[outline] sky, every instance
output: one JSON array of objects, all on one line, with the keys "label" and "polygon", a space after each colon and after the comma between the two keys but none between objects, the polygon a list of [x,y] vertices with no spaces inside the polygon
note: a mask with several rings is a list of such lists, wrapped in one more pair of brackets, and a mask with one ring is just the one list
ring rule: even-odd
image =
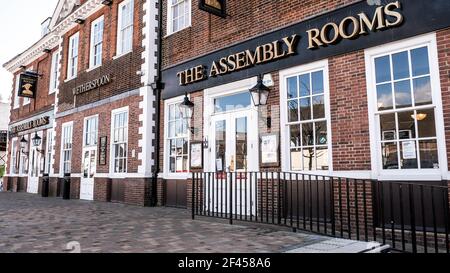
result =
[{"label": "sky", "polygon": [[0,30],[0,100],[3,101],[10,99],[12,88],[12,74],[7,71],[3,68],[3,64],[11,59],[31,46],[40,39],[41,31],[41,24],[46,18],[51,17],[56,7],[58,0],[2,0],[2,7],[0,10],[0,18],[2,22],[2,26]]}]

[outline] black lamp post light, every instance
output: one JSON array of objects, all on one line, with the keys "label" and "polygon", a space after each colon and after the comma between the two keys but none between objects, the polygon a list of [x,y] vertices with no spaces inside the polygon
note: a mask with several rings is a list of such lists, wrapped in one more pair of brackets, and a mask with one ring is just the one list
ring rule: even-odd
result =
[{"label": "black lamp post light", "polygon": [[256,85],[250,89],[250,93],[254,104],[256,107],[268,105],[267,104],[270,91],[270,88],[263,84],[263,75],[258,75],[258,79]]},{"label": "black lamp post light", "polygon": [[[185,113],[185,118],[187,118],[190,123],[193,116],[195,104],[191,101],[190,100],[187,93],[186,92],[184,100],[179,106],[181,112],[184,113]],[[193,127],[191,127],[189,128],[192,134],[196,133],[195,132],[195,128]]]},{"label": "black lamp post light", "polygon": [[20,141],[20,143],[21,153],[22,153],[26,155],[28,155],[28,152],[26,150],[28,143],[28,142],[23,135]]},{"label": "black lamp post light", "polygon": [[44,152],[46,151],[36,148],[40,146],[42,142],[42,139],[37,133],[36,131],[35,134],[33,138],[32,139],[33,148],[34,146],[36,149],[36,151],[40,152],[38,153],[44,154]]}]

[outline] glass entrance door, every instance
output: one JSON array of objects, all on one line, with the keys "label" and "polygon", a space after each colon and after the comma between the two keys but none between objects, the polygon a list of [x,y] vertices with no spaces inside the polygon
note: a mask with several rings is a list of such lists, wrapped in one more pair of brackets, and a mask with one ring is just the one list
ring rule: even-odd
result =
[{"label": "glass entrance door", "polygon": [[80,191],[80,199],[85,200],[93,200],[94,194],[94,177],[96,172],[97,152],[96,146],[89,148],[85,148],[83,151],[83,171],[81,180]]},{"label": "glass entrance door", "polygon": [[39,183],[40,165],[40,154],[37,147],[32,147],[30,153],[30,159],[29,163],[30,163],[28,176],[27,191],[28,193],[32,193],[37,194],[38,192]]},{"label": "glass entrance door", "polygon": [[[249,179],[250,173],[258,170],[258,151],[257,122],[256,115],[253,110],[245,110],[235,112],[220,114],[212,117],[210,129],[211,142],[210,157],[212,165],[210,165],[210,171],[215,173],[209,184],[207,193],[208,207],[212,211],[229,213],[229,207],[230,193],[234,198],[233,207],[247,207],[246,215],[255,214],[254,208],[249,204],[244,203],[251,200],[255,200],[255,196],[249,196],[250,194],[255,195],[255,191],[251,192],[247,190],[251,188],[256,189],[256,180]],[[230,183],[232,183],[232,190],[230,190]]]}]

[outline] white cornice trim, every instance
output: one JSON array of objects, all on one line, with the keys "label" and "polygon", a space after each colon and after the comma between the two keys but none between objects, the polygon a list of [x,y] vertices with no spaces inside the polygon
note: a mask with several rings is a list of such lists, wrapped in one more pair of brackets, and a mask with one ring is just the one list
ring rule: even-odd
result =
[{"label": "white cornice trim", "polygon": [[63,20],[56,25],[48,34],[36,43],[25,51],[12,59],[2,66],[11,73],[15,73],[22,65],[26,65],[32,62],[40,57],[45,54],[43,51],[45,49],[52,49],[58,46],[60,37],[64,34],[71,29],[76,26],[75,19],[80,18],[87,18],[104,6],[101,4],[102,0],[89,0]]}]

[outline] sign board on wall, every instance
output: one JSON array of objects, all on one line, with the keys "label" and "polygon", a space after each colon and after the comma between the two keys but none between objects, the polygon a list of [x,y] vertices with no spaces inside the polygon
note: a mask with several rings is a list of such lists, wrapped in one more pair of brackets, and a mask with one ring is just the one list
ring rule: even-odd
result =
[{"label": "sign board on wall", "polygon": [[360,1],[333,11],[245,41],[202,56],[163,70],[163,76],[166,87],[162,94],[163,99],[168,99],[189,93],[272,72],[319,60],[384,44],[450,27],[450,17],[447,12],[450,8],[450,1],[444,0],[425,1],[421,0],[385,0],[382,5],[370,5],[365,1]]},{"label": "sign board on wall", "polygon": [[107,138],[105,135],[104,137],[100,137],[99,146],[99,165],[107,165]]},{"label": "sign board on wall", "polygon": [[20,97],[33,98],[33,100],[36,96],[37,85],[39,76],[36,74],[28,72],[25,72],[20,75],[19,81],[18,96]]},{"label": "sign board on wall", "polygon": [[49,124],[50,122],[50,117],[48,116],[46,116],[35,120],[33,120],[20,124],[16,126],[12,126],[10,130],[11,134],[14,134],[32,129],[44,126]]}]

